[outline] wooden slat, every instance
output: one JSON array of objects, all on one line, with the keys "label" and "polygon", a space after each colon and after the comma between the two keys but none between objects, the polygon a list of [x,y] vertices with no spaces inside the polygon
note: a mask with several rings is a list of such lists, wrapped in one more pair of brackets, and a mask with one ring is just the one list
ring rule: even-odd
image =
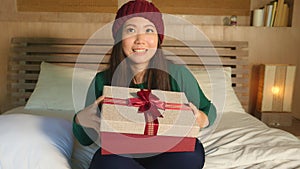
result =
[{"label": "wooden slat", "polygon": [[11,86],[12,89],[34,89],[34,88],[36,84],[34,83],[12,83]]},{"label": "wooden slat", "polygon": [[50,53],[71,54],[69,53],[78,54],[105,54],[109,52],[111,48],[111,47],[104,46],[98,47],[100,46],[85,46],[83,49],[82,46],[47,46],[43,45],[45,46],[28,46],[14,47],[13,50],[15,52],[19,52],[23,53],[27,52],[34,53]]},{"label": "wooden slat", "polygon": [[10,105],[10,107],[13,107],[24,106],[26,103],[25,99],[20,100],[16,100],[15,98],[14,103],[13,101]]},{"label": "wooden slat", "polygon": [[111,39],[88,39],[90,40],[84,39],[78,39],[60,38],[25,38],[27,37],[22,38],[18,37],[20,38],[12,38],[11,43],[14,44],[31,44],[31,45],[35,44],[40,45],[85,45],[85,44],[89,45],[93,45],[112,46],[113,44],[113,40]]},{"label": "wooden slat", "polygon": [[29,98],[30,97],[32,93],[30,92],[25,92],[23,93],[12,93],[12,97],[16,98],[25,99]]},{"label": "wooden slat", "polygon": [[[81,68],[90,69],[94,69],[94,67],[98,67],[98,70],[102,70],[106,68],[107,68],[108,65],[105,63],[77,63],[73,62],[75,63],[56,63],[54,64],[66,66],[73,67],[76,65],[76,67]],[[13,71],[39,71],[40,69],[40,63],[38,64],[23,65],[19,64],[20,65],[14,64],[10,64],[9,67],[9,71],[13,72]]]},{"label": "wooden slat", "polygon": [[239,50],[223,49],[224,48],[220,49],[200,48],[194,48],[190,47],[192,48],[163,48],[165,55],[179,55],[190,56],[188,55],[197,56],[248,56],[248,51],[243,50]]},{"label": "wooden slat", "polygon": [[181,41],[167,40],[167,39],[163,41],[162,47],[172,46],[170,47],[174,47],[187,46],[187,45],[190,47],[203,47],[220,48],[225,48],[223,47],[230,48],[248,48],[248,42],[234,41],[195,41],[197,40],[192,41],[186,40],[188,41]]},{"label": "wooden slat", "polygon": [[232,78],[232,83],[246,83],[244,84],[249,83],[249,80],[245,78]]},{"label": "wooden slat", "polygon": [[11,80],[17,80],[21,79],[28,80],[36,80],[38,79],[38,75],[40,74],[35,73],[37,74],[33,74],[19,73],[9,73],[8,75],[8,79]]},{"label": "wooden slat", "polygon": [[9,68],[8,66],[9,71],[19,70],[22,71],[28,70],[31,71],[39,71],[40,69],[40,65],[25,65],[17,64],[13,63],[15,64],[9,64]]},{"label": "wooden slat", "polygon": [[63,55],[59,56],[57,55],[53,56],[49,55],[25,55],[27,56],[21,55],[16,55],[11,59],[14,61],[29,61],[27,60],[34,61],[39,61],[58,62],[71,62],[76,63],[76,62],[95,63],[100,63],[100,61],[103,63],[107,63],[109,59],[109,57],[108,56],[98,55],[81,55],[77,56],[77,55],[72,56],[68,55]]},{"label": "wooden slat", "polygon": [[60,63],[59,65],[74,67],[76,64],[76,68],[82,68],[94,70],[97,69],[99,71],[106,69],[108,66],[108,64],[106,63],[102,63],[102,61],[99,65],[99,63]]},{"label": "wooden slat", "polygon": [[243,65],[247,65],[247,61],[239,60],[238,61],[233,59],[223,58],[201,57],[201,59],[200,59],[197,57],[183,57],[177,58],[171,57],[167,57],[167,59],[172,60],[174,63],[179,64],[185,64],[202,65],[236,65],[236,64]]},{"label": "wooden slat", "polygon": [[[249,92],[247,87],[245,86],[241,87],[234,87],[234,89],[236,93],[241,95],[242,94],[248,94],[248,92]],[[248,97],[247,95],[246,97]]]},{"label": "wooden slat", "polygon": [[245,74],[249,75],[249,72],[251,72],[247,69],[233,68],[232,70],[232,74]]},{"label": "wooden slat", "polygon": [[[234,75],[238,74],[241,75],[249,75],[249,70],[247,69],[243,69],[231,68],[231,74]],[[210,67],[206,66],[194,65],[189,66],[191,65],[187,66],[191,69],[195,70],[200,69],[205,69],[216,68],[220,68],[220,65],[216,66],[218,65],[213,66],[215,65],[208,66]]]}]

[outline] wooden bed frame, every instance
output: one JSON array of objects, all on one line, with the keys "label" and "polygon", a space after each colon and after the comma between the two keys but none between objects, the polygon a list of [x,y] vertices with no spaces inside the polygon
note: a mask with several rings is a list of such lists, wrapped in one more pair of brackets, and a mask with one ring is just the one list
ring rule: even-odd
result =
[{"label": "wooden bed frame", "polygon": [[[74,39],[52,38],[28,38],[16,37],[11,40],[12,46],[12,55],[9,62],[8,85],[8,96],[10,104],[13,107],[25,105],[27,101],[34,89],[37,81],[40,68],[40,63],[44,61],[71,66],[75,65],[88,68],[94,65],[98,65],[100,70],[106,68],[110,53],[106,51],[112,48],[113,40],[96,39],[87,41],[87,39]],[[191,68],[205,67],[206,68],[213,67],[228,66],[232,68],[232,85],[245,110],[248,111],[249,97],[249,82],[248,53],[248,42],[238,41],[214,41],[210,43],[206,42],[192,41],[181,42],[177,40],[165,40],[163,44],[163,50],[166,50],[168,60],[169,59],[176,58],[174,63],[185,64]],[[201,58],[200,60],[194,49],[201,50]],[[99,55],[105,56],[104,57],[99,67]],[[215,62],[216,58],[219,58],[221,62]],[[83,59],[78,60],[78,54]],[[181,59],[174,57],[174,55],[179,57]],[[208,52],[213,50],[216,52]]]}]

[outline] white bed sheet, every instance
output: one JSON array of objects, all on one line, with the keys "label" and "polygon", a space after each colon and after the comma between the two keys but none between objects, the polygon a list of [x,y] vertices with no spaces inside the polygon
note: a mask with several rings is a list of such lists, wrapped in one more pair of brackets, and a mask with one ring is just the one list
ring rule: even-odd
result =
[{"label": "white bed sheet", "polygon": [[[220,121],[217,125],[216,130],[203,142],[206,152],[206,157],[205,168],[209,169],[228,168],[262,168],[266,169],[281,168],[300,168],[300,140],[296,137],[282,130],[270,128],[263,123],[252,116],[244,112],[224,112]],[[97,145],[86,146],[82,146],[76,141],[74,141],[73,155],[71,160],[72,164],[72,169],[81,169],[88,168],[89,163],[94,153],[98,149]],[[60,117],[71,121],[75,112],[69,111],[45,110],[27,110],[23,107],[19,107],[5,113],[10,114],[18,113],[43,115],[53,117]]]},{"label": "white bed sheet", "polygon": [[254,117],[246,113],[236,112],[225,112],[223,115],[218,126],[212,135],[204,142],[204,146],[207,153],[206,158],[205,168],[211,168],[215,169],[222,168],[262,168],[266,169],[281,168],[300,168],[300,140],[291,134],[282,130],[270,128]]}]

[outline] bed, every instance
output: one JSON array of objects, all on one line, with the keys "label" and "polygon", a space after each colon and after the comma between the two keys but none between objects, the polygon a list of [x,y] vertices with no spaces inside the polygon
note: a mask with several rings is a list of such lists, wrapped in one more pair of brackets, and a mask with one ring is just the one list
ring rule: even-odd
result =
[{"label": "bed", "polygon": [[[72,118],[75,112],[83,108],[86,100],[85,96],[89,85],[96,72],[105,69],[109,58],[112,41],[104,39],[89,39],[33,38],[16,37],[12,39],[12,54],[9,61],[8,86],[8,98],[10,109],[0,116],[0,168],[7,169],[31,169],[35,168],[80,169],[88,168],[89,162],[99,145],[81,146],[72,135]],[[249,91],[248,42],[226,41],[203,42],[199,41],[181,41],[169,39],[164,42],[163,49],[169,59],[175,63],[187,65],[194,75],[205,94],[216,105],[218,112],[218,117],[215,124],[208,129],[200,132],[199,137],[205,147],[206,157],[205,168],[300,168],[300,141],[294,136],[282,130],[270,128],[248,113]]]}]

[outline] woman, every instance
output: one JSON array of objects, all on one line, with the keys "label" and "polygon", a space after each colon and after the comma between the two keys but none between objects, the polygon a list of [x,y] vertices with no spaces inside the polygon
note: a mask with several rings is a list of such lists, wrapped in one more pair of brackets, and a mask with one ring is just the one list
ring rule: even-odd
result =
[{"label": "woman", "polygon": [[[97,110],[104,98],[102,95],[103,87],[105,85],[121,86],[137,88],[156,89],[170,91],[185,92],[198,123],[201,128],[207,127],[213,123],[216,116],[215,108],[204,95],[195,79],[192,75],[185,67],[172,64],[166,60],[161,49],[161,45],[164,37],[164,26],[161,12],[151,3],[144,0],[129,1],[118,10],[112,29],[113,35],[115,42],[110,60],[108,69],[97,74],[94,80],[96,100],[74,116],[73,131],[75,136],[82,145],[89,145],[93,143],[93,139],[86,132],[92,129],[99,134],[100,119]],[[95,153],[90,165],[91,169],[96,168],[113,169],[117,168],[140,169],[144,168],[149,169],[164,169],[168,168],[177,169],[185,169],[202,168],[204,164],[204,150],[202,144],[197,141],[194,152],[183,152],[163,153],[151,157],[141,158],[131,158],[114,155],[101,156],[101,148]]]}]

